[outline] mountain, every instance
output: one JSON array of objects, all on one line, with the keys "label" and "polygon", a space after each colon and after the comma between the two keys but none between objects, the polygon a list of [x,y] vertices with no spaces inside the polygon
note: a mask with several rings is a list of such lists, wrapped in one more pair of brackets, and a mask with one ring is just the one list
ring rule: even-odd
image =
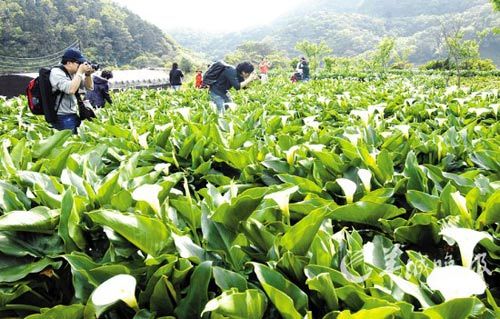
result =
[{"label": "mountain", "polygon": [[[438,51],[442,29],[454,25],[461,25],[469,36],[486,28],[498,27],[500,23],[500,13],[494,12],[489,0],[431,0],[424,2],[412,0],[313,0],[307,2],[287,15],[275,20],[272,24],[239,32],[213,36],[200,35],[189,31],[172,31],[172,35],[181,45],[203,53],[213,59],[223,58],[228,52],[234,51],[236,47],[247,41],[264,41],[273,44],[276,49],[285,51],[290,57],[300,54],[294,50],[296,43],[304,39],[314,42],[325,41],[333,51],[334,56],[353,56],[366,53],[374,49],[382,38],[388,36],[397,37],[398,48],[410,48],[412,53],[408,56],[411,62],[420,64],[440,56]],[[491,35],[484,40],[481,49],[482,57],[491,58],[500,66],[500,37]]]},{"label": "mountain", "polygon": [[180,47],[174,40],[157,27],[144,21],[138,16],[108,0],[0,0],[0,69],[21,68],[26,64],[34,66],[35,62],[52,63],[60,61],[61,51],[77,39],[85,56],[102,64],[115,65],[137,64],[145,60],[152,61],[159,66],[164,64],[168,58],[183,56],[190,56],[188,52]]}]

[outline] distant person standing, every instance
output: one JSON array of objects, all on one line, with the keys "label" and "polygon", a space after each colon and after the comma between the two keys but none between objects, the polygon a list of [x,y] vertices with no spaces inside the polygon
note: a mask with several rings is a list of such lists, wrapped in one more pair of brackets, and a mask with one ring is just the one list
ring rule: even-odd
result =
[{"label": "distant person standing", "polygon": [[86,99],[90,101],[91,105],[97,108],[103,108],[106,102],[112,105],[112,100],[109,93],[109,79],[113,78],[112,72],[108,70],[103,70],[100,76],[93,76],[94,90],[92,91],[87,91],[86,95]]},{"label": "distant person standing", "polygon": [[182,82],[184,75],[180,69],[179,70],[178,65],[177,63],[173,63],[169,75],[169,81],[172,88],[176,91],[180,89],[182,84]]},{"label": "distant person standing", "polygon": [[267,59],[265,58],[263,58],[259,65],[260,78],[263,83],[267,82],[269,69],[271,66],[271,62],[267,61]]},{"label": "distant person standing", "polygon": [[309,64],[305,57],[301,57],[301,58],[297,66],[297,70],[301,75],[301,80],[303,81],[307,81],[310,79],[310,75]]},{"label": "distant person standing", "polygon": [[195,83],[195,88],[202,88],[203,84],[202,76],[202,72],[203,71],[199,70],[197,72],[196,70]]}]

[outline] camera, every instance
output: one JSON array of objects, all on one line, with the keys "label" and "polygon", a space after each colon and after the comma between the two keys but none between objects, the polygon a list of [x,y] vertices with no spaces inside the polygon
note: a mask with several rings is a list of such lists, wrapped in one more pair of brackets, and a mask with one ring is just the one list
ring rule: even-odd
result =
[{"label": "camera", "polygon": [[93,70],[95,71],[99,70],[100,66],[100,64],[91,62],[86,62],[84,63],[90,65]]}]

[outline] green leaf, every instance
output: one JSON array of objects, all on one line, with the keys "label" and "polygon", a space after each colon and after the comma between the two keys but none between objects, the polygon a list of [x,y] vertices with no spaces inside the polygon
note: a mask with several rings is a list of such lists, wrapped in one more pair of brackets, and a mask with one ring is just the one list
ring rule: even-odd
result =
[{"label": "green leaf", "polygon": [[298,176],[283,174],[278,175],[278,176],[283,182],[298,186],[300,191],[304,193],[311,193],[320,194],[323,192],[322,191],[321,187],[316,184],[309,179]]},{"label": "green leaf", "polygon": [[16,285],[13,287],[0,287],[0,307],[4,307],[5,305],[10,303],[27,292],[31,291],[32,289],[28,286],[24,284],[20,284],[22,285]]},{"label": "green leaf", "polygon": [[305,255],[309,249],[324,219],[328,215],[329,211],[324,207],[315,210],[311,212],[305,217],[286,231],[281,240],[281,245],[286,249],[297,255]]},{"label": "green leaf", "polygon": [[221,295],[209,301],[206,305],[202,313],[203,314],[209,312],[223,316],[236,319],[258,319],[263,318],[267,305],[267,298],[262,292],[256,289],[252,289],[242,292],[235,290],[224,291]]},{"label": "green leaf", "polygon": [[52,233],[55,229],[59,221],[59,211],[50,209],[42,206],[38,206],[28,211],[13,211],[2,216],[0,216],[0,231],[22,231],[40,233]]},{"label": "green leaf", "polygon": [[99,187],[97,193],[97,198],[100,204],[103,206],[111,203],[112,198],[119,188],[118,182],[119,176],[119,171],[114,171],[109,174],[106,177]]},{"label": "green leaf", "polygon": [[398,208],[395,206],[387,204],[381,204],[369,202],[356,202],[356,203],[340,206],[333,209],[329,208],[330,210],[329,217],[335,220],[347,222],[351,222],[370,225],[376,227],[382,227],[379,223],[379,219],[390,219],[406,213],[403,208]]},{"label": "green leaf", "polygon": [[38,261],[27,264],[14,266],[0,269],[0,282],[14,282],[18,280],[22,279],[32,273],[39,273],[47,267],[51,267],[55,269],[59,269],[63,262],[55,262],[48,258],[45,258]]},{"label": "green leaf", "polygon": [[494,194],[489,197],[486,203],[483,211],[479,217],[477,221],[480,225],[488,225],[496,223],[500,220],[500,190],[496,190]]},{"label": "green leaf", "polygon": [[101,226],[107,226],[111,228],[137,247],[147,253],[156,256],[169,246],[171,241],[170,232],[164,224],[160,220],[144,216],[134,214],[130,214],[109,210],[99,210],[88,213],[93,222]]},{"label": "green leaf", "polygon": [[68,306],[64,305],[59,305],[52,308],[41,308],[41,314],[36,314],[26,317],[26,319],[79,319],[83,318],[84,306],[81,304],[73,304]]},{"label": "green leaf", "polygon": [[253,212],[260,203],[268,189],[266,188],[253,188],[243,192],[235,198],[232,199],[230,204],[225,203],[218,208],[211,218],[214,221],[222,223],[229,228],[234,230],[238,228],[239,223],[245,221]]},{"label": "green leaf", "polygon": [[308,298],[306,294],[295,285],[278,272],[262,264],[252,262],[255,273],[266,293],[280,313],[285,319],[302,319],[307,310],[308,302]]},{"label": "green leaf", "polygon": [[235,272],[230,271],[220,267],[213,267],[213,274],[215,282],[219,288],[221,288],[223,291],[228,290],[235,288],[240,292],[247,290],[248,288],[247,280],[241,275]]},{"label": "green leaf", "polygon": [[63,240],[65,244],[65,251],[69,253],[70,252],[77,249],[76,248],[84,249],[86,245],[86,241],[84,237],[84,234],[80,226],[80,216],[76,210],[74,206],[74,200],[72,191],[69,188],[64,195],[62,203],[60,220],[58,230],[59,235]]},{"label": "green leaf", "polygon": [[61,130],[63,131],[58,131],[45,140],[40,140],[35,142],[32,153],[35,158],[41,158],[46,157],[53,151],[57,148],[63,145],[68,138],[72,136],[72,132],[69,130]]},{"label": "green leaf", "polygon": [[415,190],[424,192],[428,192],[427,179],[426,175],[423,171],[419,166],[417,159],[413,151],[410,151],[407,156],[404,171],[404,175],[409,178],[407,186],[408,190]]},{"label": "green leaf", "polygon": [[408,190],[406,196],[407,202],[415,208],[422,212],[436,211],[439,205],[440,199],[439,197],[428,194],[423,192],[412,190]]},{"label": "green leaf", "polygon": [[333,283],[329,274],[323,273],[315,277],[308,279],[306,282],[310,290],[317,291],[322,299],[326,301],[326,306],[329,311],[337,310],[339,306],[338,300]]},{"label": "green leaf", "polygon": [[200,318],[201,314],[208,300],[208,286],[211,279],[212,269],[211,261],[206,261],[196,267],[191,277],[186,296],[180,300],[174,312],[178,318]]},{"label": "green leaf", "polygon": [[457,298],[435,306],[426,309],[422,312],[430,318],[428,319],[446,319],[450,318],[457,319],[465,319],[475,317],[475,307],[477,304],[481,304],[477,298]]}]

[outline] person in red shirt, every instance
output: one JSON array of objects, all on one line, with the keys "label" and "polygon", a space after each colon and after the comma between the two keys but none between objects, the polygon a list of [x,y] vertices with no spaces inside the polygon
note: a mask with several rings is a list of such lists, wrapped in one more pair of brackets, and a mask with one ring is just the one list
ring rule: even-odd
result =
[{"label": "person in red shirt", "polygon": [[266,60],[268,59],[264,58],[263,59],[259,64],[259,66],[260,78],[262,82],[266,82],[268,78],[268,73],[269,69],[271,66],[271,62],[270,62]]},{"label": "person in red shirt", "polygon": [[197,72],[196,70],[195,83],[195,88],[202,88],[203,83],[202,76],[202,71],[198,70]]}]

